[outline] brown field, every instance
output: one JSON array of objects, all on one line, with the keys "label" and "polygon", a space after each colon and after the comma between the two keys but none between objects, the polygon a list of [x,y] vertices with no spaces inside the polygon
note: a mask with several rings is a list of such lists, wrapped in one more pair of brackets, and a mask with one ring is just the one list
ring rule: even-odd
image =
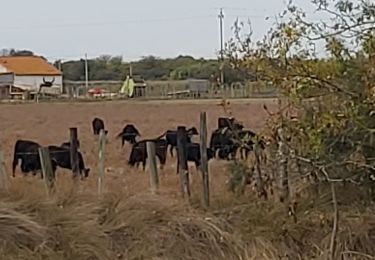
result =
[{"label": "brown field", "polygon": [[[31,260],[50,259],[94,260],[133,259],[250,259],[327,259],[331,237],[332,223],[332,209],[330,195],[322,186],[322,194],[313,204],[307,188],[307,196],[300,198],[296,223],[289,217],[283,205],[271,199],[266,202],[257,199],[249,188],[242,197],[228,191],[225,186],[227,178],[226,162],[214,160],[209,162],[211,203],[210,208],[206,209],[201,206],[202,183],[192,164],[190,169],[192,197],[190,203],[184,202],[179,193],[179,180],[176,174],[176,159],[168,157],[166,168],[160,173],[160,185],[159,194],[151,195],[148,174],[138,170],[129,168],[126,164],[130,148],[128,143],[123,150],[121,144],[115,137],[126,123],[134,123],[140,130],[143,138],[152,138],[178,125],[199,126],[199,111],[207,111],[209,133],[215,128],[217,119],[223,112],[216,101],[138,101],[79,103],[50,103],[11,105],[0,105],[0,148],[5,154],[6,171],[10,177],[13,145],[17,139],[27,139],[36,141],[43,145],[60,144],[69,138],[69,127],[78,127],[78,133],[85,162],[91,169],[90,177],[77,186],[72,185],[71,172],[58,169],[57,192],[52,197],[46,196],[44,184],[40,177],[23,176],[18,168],[16,179],[9,178],[9,190],[0,191],[0,259],[8,260],[25,259]],[[340,212],[340,229],[337,240],[336,257],[330,259],[373,259],[375,252],[373,247],[375,224],[374,207],[351,207]],[[276,109],[275,100],[232,100],[232,113],[249,128],[260,131],[268,116],[262,108],[265,102],[270,109]],[[103,118],[109,131],[109,137],[106,153],[105,193],[98,197],[96,186],[98,140],[92,135],[91,122],[95,116]],[[344,188],[344,194],[355,194],[356,189]]]},{"label": "brown field", "polygon": [[[91,122],[94,117],[103,118],[109,133],[109,138],[106,150],[106,170],[108,179],[115,179],[128,184],[127,178],[133,176],[135,171],[126,165],[130,149],[129,143],[122,150],[120,140],[114,139],[126,123],[134,123],[140,131],[143,138],[154,138],[168,129],[175,129],[178,125],[195,126],[199,129],[199,114],[202,110],[207,112],[207,120],[209,134],[216,126],[218,117],[223,115],[223,110],[218,104],[219,100],[185,101],[180,101],[140,101],[77,103],[48,103],[15,105],[9,104],[0,106],[0,146],[4,153],[7,171],[10,175],[14,143],[19,139],[33,140],[43,145],[57,145],[69,140],[69,127],[77,127],[83,155],[87,167],[91,168],[90,183],[97,174],[97,151],[98,143],[96,138],[92,135]],[[273,99],[261,99],[232,101],[231,105],[232,113],[250,129],[258,130],[262,128],[267,115],[262,107],[265,103],[271,108],[277,104]],[[171,182],[177,180],[173,174],[176,169],[176,159],[168,157],[167,166],[161,174],[165,177],[172,176]],[[210,170],[218,174],[223,172],[223,162],[213,161],[210,165]],[[17,176],[16,181],[22,176],[18,167]],[[70,174],[63,170],[57,170],[65,175]],[[191,168],[194,174],[195,169]]]}]

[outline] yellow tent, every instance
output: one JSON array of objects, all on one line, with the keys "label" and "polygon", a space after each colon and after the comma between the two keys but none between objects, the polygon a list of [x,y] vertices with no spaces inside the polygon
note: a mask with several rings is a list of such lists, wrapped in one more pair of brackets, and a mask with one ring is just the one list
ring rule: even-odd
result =
[{"label": "yellow tent", "polygon": [[132,97],[134,93],[134,80],[128,76],[127,77],[124,82],[119,92],[119,93],[124,94],[125,94],[129,97]]}]

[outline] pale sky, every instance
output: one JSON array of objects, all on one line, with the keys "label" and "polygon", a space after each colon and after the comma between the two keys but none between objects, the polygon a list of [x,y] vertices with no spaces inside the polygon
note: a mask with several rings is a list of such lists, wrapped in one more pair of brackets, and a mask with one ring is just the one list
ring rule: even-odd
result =
[{"label": "pale sky", "polygon": [[[192,0],[188,1],[174,0],[139,0],[135,1],[121,0],[66,0],[62,1],[44,0],[13,0],[1,2],[0,48],[29,49],[52,60],[59,59],[75,59],[83,57],[86,52],[89,58],[105,54],[112,55],[122,55],[125,60],[135,60],[147,55],[154,55],[162,58],[183,55],[191,55],[197,58],[203,57],[208,58],[216,57],[216,53],[219,48],[219,21],[218,16],[219,8],[223,6],[224,14],[224,39],[228,40],[233,34],[231,30],[236,17],[244,21],[250,18],[252,25],[255,39],[261,38],[273,23],[275,19],[265,20],[267,16],[273,17],[284,9],[285,0]],[[309,0],[294,0],[297,4],[312,13],[314,9]]]}]

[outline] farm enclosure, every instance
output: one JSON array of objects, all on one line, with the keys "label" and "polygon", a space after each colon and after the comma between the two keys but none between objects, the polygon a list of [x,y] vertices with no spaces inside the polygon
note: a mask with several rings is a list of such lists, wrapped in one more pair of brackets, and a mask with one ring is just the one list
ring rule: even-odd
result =
[{"label": "farm enclosure", "polygon": [[[51,200],[46,196],[43,181],[38,177],[22,177],[18,169],[16,178],[10,179],[9,192],[0,193],[0,202],[4,207],[1,212],[0,231],[0,241],[14,238],[16,233],[31,224],[36,226],[26,236],[24,243],[35,242],[23,251],[12,242],[4,247],[5,260],[19,259],[20,251],[25,255],[24,259],[40,259],[41,254],[47,254],[48,259],[93,259],[97,260],[122,259],[216,259],[274,259],[286,252],[296,259],[298,255],[317,254],[311,244],[318,243],[321,248],[325,247],[331,226],[322,223],[318,216],[330,216],[331,209],[310,213],[314,216],[300,214],[300,224],[288,220],[283,207],[259,201],[252,195],[237,197],[226,190],[225,183],[227,179],[226,161],[209,161],[211,206],[207,212],[201,208],[202,186],[200,175],[196,174],[194,167],[190,167],[192,199],[190,205],[186,204],[180,196],[179,179],[176,175],[176,159],[168,157],[165,169],[159,172],[160,186],[158,195],[150,195],[149,173],[129,168],[126,164],[130,150],[129,144],[121,150],[121,141],[114,138],[126,123],[134,123],[139,129],[143,138],[156,137],[168,129],[173,129],[178,125],[199,126],[199,111],[206,111],[209,134],[217,125],[217,117],[223,115],[222,108],[218,106],[218,101],[206,100],[182,101],[136,101],[81,103],[47,103],[15,105],[0,105],[0,148],[5,154],[6,168],[9,176],[14,143],[18,139],[27,139],[36,141],[43,145],[58,144],[68,140],[70,127],[77,127],[82,151],[86,164],[92,169],[89,178],[79,184],[79,193],[72,193],[71,172],[57,169],[57,196]],[[269,108],[276,108],[276,100],[257,100],[233,100],[231,112],[249,128],[260,131],[267,116],[262,107],[265,102]],[[104,119],[109,133],[106,149],[106,172],[104,197],[98,197],[96,180],[97,176],[98,140],[91,132],[91,120],[96,116]],[[285,237],[280,236],[286,227],[293,232],[287,240],[297,235],[301,238],[285,246]],[[359,222],[348,227],[357,230],[363,223]],[[46,240],[47,246],[37,250]],[[64,258],[56,257],[64,253]],[[32,255],[30,249],[36,252]]]},{"label": "farm enclosure", "polygon": [[[129,168],[126,163],[128,159],[130,148],[128,144],[122,150],[120,140],[116,140],[115,136],[121,131],[123,126],[128,123],[134,123],[141,133],[143,139],[156,137],[169,129],[174,129],[179,125],[194,126],[199,127],[199,111],[207,111],[209,134],[216,126],[218,117],[223,115],[222,107],[218,106],[219,101],[205,100],[207,101],[147,101],[143,102],[133,101],[89,103],[53,103],[10,105],[0,105],[0,136],[1,148],[4,152],[7,172],[10,173],[10,167],[13,154],[13,146],[17,139],[33,140],[43,145],[59,144],[68,140],[69,136],[68,127],[78,127],[78,137],[81,144],[81,148],[87,167],[91,168],[90,182],[95,182],[97,171],[97,158],[98,140],[92,135],[91,122],[94,117],[99,117],[104,119],[106,127],[109,131],[106,152],[106,170],[108,178],[116,178],[124,177],[134,170]],[[259,130],[265,121],[266,112],[261,108],[265,102],[270,107],[277,104],[273,99],[237,100],[232,105],[233,114],[250,129]],[[169,158],[164,172],[175,180],[176,158]],[[210,163],[211,171],[218,173],[222,170],[222,162]],[[19,177],[20,171],[16,171]]]}]

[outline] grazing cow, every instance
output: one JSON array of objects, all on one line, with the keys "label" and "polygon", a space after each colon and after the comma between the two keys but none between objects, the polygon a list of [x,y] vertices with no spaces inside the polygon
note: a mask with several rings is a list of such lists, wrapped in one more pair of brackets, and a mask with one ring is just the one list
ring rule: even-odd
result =
[{"label": "grazing cow", "polygon": [[41,170],[40,160],[39,157],[38,150],[41,146],[37,143],[32,141],[24,140],[17,140],[14,149],[14,153],[12,167],[12,177],[15,177],[15,170],[19,162],[20,159],[21,161],[21,169],[22,173],[27,173],[32,172],[34,176],[37,172]]},{"label": "grazing cow", "polygon": [[128,164],[133,167],[135,166],[138,167],[140,163],[142,163],[143,169],[144,171],[145,169],[147,157],[147,148],[146,143],[151,141],[155,143],[155,152],[157,157],[158,157],[160,164],[160,169],[164,169],[163,168],[166,162],[167,147],[167,143],[165,139],[157,138],[155,139],[143,140],[135,143],[132,147],[132,149],[129,157]]},{"label": "grazing cow", "polygon": [[[177,147],[177,130],[167,130],[165,133],[166,140],[167,142],[167,146],[171,147],[169,149],[171,157],[173,157],[173,149],[176,149]],[[191,143],[191,139],[193,135],[197,135],[199,134],[196,128],[194,127],[191,128],[186,130],[187,138],[187,143]]]},{"label": "grazing cow", "polygon": [[94,135],[98,135],[100,134],[100,130],[105,130],[105,135],[106,134],[109,132],[106,130],[105,129],[104,122],[103,120],[98,118],[94,118],[94,120],[92,122],[92,126]]},{"label": "grazing cow", "polygon": [[121,133],[117,135],[117,138],[122,138],[122,148],[124,145],[125,141],[126,141],[133,145],[134,144],[136,143],[136,138],[137,136],[141,136],[137,128],[132,124],[127,124],[123,129]]},{"label": "grazing cow", "polygon": [[[48,146],[50,154],[51,160],[55,162],[57,166],[63,168],[72,170],[72,167],[70,157],[70,149],[68,149],[64,147],[60,147],[51,145],[52,146]],[[90,169],[89,168],[85,168],[85,166],[82,154],[78,151],[78,164],[79,170],[81,177],[88,177]]]},{"label": "grazing cow", "polygon": [[235,142],[233,131],[228,128],[223,128],[221,129],[217,129],[212,132],[209,147],[210,147],[216,156],[217,151],[218,152],[220,153],[218,154],[220,159],[234,159],[237,151],[239,147],[239,143]]},{"label": "grazing cow", "polygon": [[[186,147],[186,156],[187,161],[194,162],[197,169],[198,170],[201,164],[201,160],[200,145],[199,143],[188,143]],[[211,148],[207,148],[207,159],[208,161],[213,158],[214,158],[214,153],[212,149]]]}]

